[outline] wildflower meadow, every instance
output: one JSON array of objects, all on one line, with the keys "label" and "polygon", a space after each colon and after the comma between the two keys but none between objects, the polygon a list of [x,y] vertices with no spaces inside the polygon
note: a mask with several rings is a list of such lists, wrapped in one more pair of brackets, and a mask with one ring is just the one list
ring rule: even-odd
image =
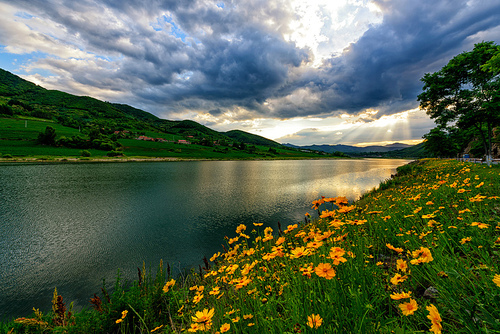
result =
[{"label": "wildflower meadow", "polygon": [[275,230],[258,224],[237,226],[233,235],[227,236],[225,249],[205,260],[204,269],[172,277],[170,267],[161,264],[155,271],[144,267],[139,272],[138,281],[128,284],[118,278],[114,288],[105,287],[91,299],[88,307],[74,313],[55,290],[52,312],[43,313],[35,309],[33,315],[0,325],[0,330],[9,333],[312,333],[500,333],[500,166],[487,167],[483,165],[446,160],[422,160],[400,167],[397,176],[386,181],[354,203],[349,203],[345,197],[322,197],[312,203],[310,213],[305,213],[304,221]]}]

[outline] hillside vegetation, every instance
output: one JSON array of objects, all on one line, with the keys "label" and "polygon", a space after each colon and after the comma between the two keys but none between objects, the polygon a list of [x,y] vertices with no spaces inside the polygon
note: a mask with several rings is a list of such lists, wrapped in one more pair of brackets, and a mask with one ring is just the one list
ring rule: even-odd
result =
[{"label": "hillside vegetation", "polygon": [[52,311],[44,313],[36,309],[32,315],[2,324],[0,328],[11,333],[180,333],[187,332],[214,333],[439,333],[495,333],[500,331],[500,196],[500,166],[488,167],[478,164],[462,163],[451,160],[426,160],[400,167],[396,177],[386,181],[353,204],[342,197],[322,197],[312,203],[311,214],[306,213],[305,221],[276,231],[258,224],[238,226],[234,235],[228,236],[224,250],[205,260],[205,267],[198,272],[172,277],[169,266],[161,263],[155,273],[142,268],[138,281],[129,286],[119,280],[111,291],[107,286],[90,300],[92,307],[77,313],[69,313],[62,297],[54,291]]},{"label": "hillside vegetation", "polygon": [[288,148],[268,139],[238,130],[221,133],[190,120],[178,121],[165,120],[142,110],[123,104],[104,102],[90,97],[73,95],[58,91],[45,89],[10,73],[0,69],[0,160],[23,160],[84,159],[113,157],[152,158],[162,157],[177,158],[240,159],[305,158],[325,157],[324,152],[305,152],[295,149]]}]

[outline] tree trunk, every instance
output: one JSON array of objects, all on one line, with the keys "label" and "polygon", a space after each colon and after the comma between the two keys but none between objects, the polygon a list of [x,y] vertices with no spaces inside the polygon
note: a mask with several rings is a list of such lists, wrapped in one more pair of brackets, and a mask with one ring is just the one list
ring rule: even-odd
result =
[{"label": "tree trunk", "polygon": [[488,167],[490,166],[492,157],[492,125],[489,121],[487,124],[488,130],[488,146],[487,159],[487,163]]},{"label": "tree trunk", "polygon": [[480,125],[474,124],[475,128],[476,127],[480,134],[482,141],[486,156],[487,155],[488,155],[488,143],[484,133]]}]

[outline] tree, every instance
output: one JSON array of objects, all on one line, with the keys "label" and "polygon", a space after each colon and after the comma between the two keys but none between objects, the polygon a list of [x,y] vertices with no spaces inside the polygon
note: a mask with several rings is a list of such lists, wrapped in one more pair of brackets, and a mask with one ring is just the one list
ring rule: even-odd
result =
[{"label": "tree", "polygon": [[424,146],[427,151],[432,152],[434,156],[439,157],[454,157],[459,153],[461,149],[460,144],[457,137],[458,132],[463,132],[458,129],[454,128],[447,128],[440,126],[432,129],[426,134],[422,137],[425,139]]},{"label": "tree", "polygon": [[56,136],[56,132],[54,128],[50,126],[46,126],[45,132],[40,132],[38,135],[38,142],[41,144],[48,145],[52,145],[52,146],[56,144],[56,139],[55,141]]},{"label": "tree", "polygon": [[449,124],[453,127],[464,130],[474,127],[481,138],[488,163],[491,158],[491,142],[493,127],[500,125],[500,90],[500,60],[500,47],[493,42],[483,42],[475,45],[472,51],[462,53],[451,59],[447,65],[437,72],[425,74],[421,80],[424,84],[423,91],[418,97],[421,106],[440,127],[445,127]]}]

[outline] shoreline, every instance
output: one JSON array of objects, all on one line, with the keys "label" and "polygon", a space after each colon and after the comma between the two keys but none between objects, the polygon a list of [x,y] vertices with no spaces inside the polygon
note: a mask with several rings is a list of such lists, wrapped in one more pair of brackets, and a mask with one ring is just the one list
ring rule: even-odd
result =
[{"label": "shoreline", "polygon": [[[135,162],[169,162],[192,161],[261,161],[284,160],[333,160],[352,159],[356,160],[364,158],[340,157],[323,157],[325,158],[317,157],[312,158],[310,157],[288,157],[264,158],[232,159],[230,158],[226,159],[216,158],[218,159],[204,158],[187,158],[167,157],[145,158],[136,157],[114,158],[72,158],[64,157],[44,158],[40,157],[20,158],[0,158],[0,164],[23,163],[29,164],[42,163],[109,163],[116,162],[120,163]],[[411,159],[401,158],[403,160],[409,160]]]}]

